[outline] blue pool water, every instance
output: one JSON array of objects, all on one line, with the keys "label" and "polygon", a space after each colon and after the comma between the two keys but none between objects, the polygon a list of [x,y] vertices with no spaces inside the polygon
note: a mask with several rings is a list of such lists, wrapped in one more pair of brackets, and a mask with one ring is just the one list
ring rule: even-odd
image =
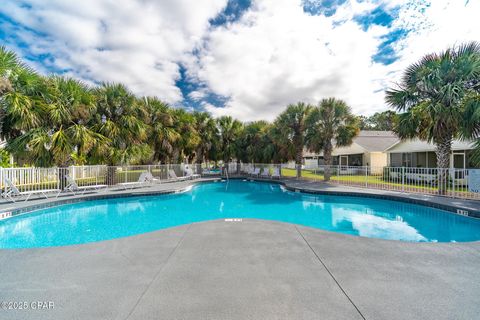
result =
[{"label": "blue pool water", "polygon": [[123,198],[89,201],[54,207],[0,221],[0,248],[22,248],[72,245],[129,236],[166,228],[195,222],[227,218],[252,218],[288,222],[335,232],[359,236],[419,242],[430,241],[448,242],[453,241],[471,241],[480,239],[480,221],[427,207],[392,201],[367,198],[326,195],[313,195],[286,191],[281,185],[274,184],[232,180],[228,182],[202,183],[183,193],[166,195]]}]

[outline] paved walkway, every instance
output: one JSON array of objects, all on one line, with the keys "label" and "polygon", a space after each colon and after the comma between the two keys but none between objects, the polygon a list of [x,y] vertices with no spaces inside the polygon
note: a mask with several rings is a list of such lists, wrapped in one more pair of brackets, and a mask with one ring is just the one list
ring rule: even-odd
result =
[{"label": "paved walkway", "polygon": [[187,225],[132,237],[75,246],[24,250],[0,250],[0,301],[54,301],[54,310],[0,311],[0,319],[252,319],[433,319],[478,319],[480,283],[480,243],[451,244],[433,243],[410,243],[355,237],[287,224],[257,220],[244,220],[240,222],[227,222],[222,220]]},{"label": "paved walkway", "polygon": [[[54,310],[0,310],[0,319],[296,319],[477,319],[480,312],[479,296],[480,286],[480,242],[466,243],[412,243],[356,237],[289,224],[259,220],[245,219],[239,223],[221,220],[191,224],[131,237],[67,247],[17,250],[0,250],[0,301],[54,301]],[[170,184],[170,189],[184,186],[189,183]]]}]

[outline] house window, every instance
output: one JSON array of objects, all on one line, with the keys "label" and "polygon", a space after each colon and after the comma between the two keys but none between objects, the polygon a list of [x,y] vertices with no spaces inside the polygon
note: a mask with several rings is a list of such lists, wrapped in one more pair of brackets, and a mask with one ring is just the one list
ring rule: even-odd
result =
[{"label": "house window", "polygon": [[416,161],[415,166],[421,168],[426,168],[427,166],[427,152],[420,152],[416,154]]},{"label": "house window", "polygon": [[363,154],[354,154],[356,155],[352,155],[348,156],[348,165],[351,166],[362,166],[363,164]]},{"label": "house window", "polygon": [[400,153],[390,153],[390,166],[393,167],[400,167],[402,164],[402,154]]},{"label": "house window", "polygon": [[349,156],[339,156],[340,166],[348,166],[349,164]]},{"label": "house window", "polygon": [[402,166],[405,167],[411,167],[412,165],[412,153],[402,153]]},{"label": "house window", "polygon": [[455,151],[457,152],[453,152],[453,168],[462,169],[464,169],[466,164],[465,153],[464,151],[459,151],[461,152]]}]

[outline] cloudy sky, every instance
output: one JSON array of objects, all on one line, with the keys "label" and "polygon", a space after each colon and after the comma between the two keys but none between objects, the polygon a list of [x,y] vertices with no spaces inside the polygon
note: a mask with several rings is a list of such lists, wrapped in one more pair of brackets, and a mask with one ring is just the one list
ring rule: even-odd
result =
[{"label": "cloudy sky", "polygon": [[126,83],[137,95],[156,95],[174,106],[206,110],[215,115],[232,115],[242,120],[273,119],[287,104],[301,101],[316,103],[322,98],[333,96],[346,100],[356,113],[367,115],[387,109],[384,103],[384,90],[398,81],[402,69],[425,54],[467,41],[480,40],[480,0],[200,0],[88,0],[76,1],[54,0],[0,0],[0,43],[15,51],[41,72],[66,74],[96,85],[104,81]]}]

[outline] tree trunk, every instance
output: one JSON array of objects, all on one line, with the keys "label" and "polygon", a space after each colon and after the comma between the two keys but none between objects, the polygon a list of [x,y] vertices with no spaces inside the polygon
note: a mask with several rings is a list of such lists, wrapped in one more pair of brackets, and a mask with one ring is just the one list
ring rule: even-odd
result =
[{"label": "tree trunk", "polygon": [[302,169],[301,171],[303,156],[303,143],[302,145],[298,145],[296,146],[295,163],[296,161],[297,175],[296,173],[297,178],[300,178],[302,174]]},{"label": "tree trunk", "polygon": [[228,145],[223,152],[223,158],[224,164],[227,164],[228,163],[230,159],[229,152],[226,150],[230,150],[229,149]]},{"label": "tree trunk", "polygon": [[[69,175],[69,171],[68,167],[64,166],[60,166],[58,169],[59,187],[60,190],[64,190],[68,183],[67,180],[67,176]],[[72,178],[74,178],[73,176]]]},{"label": "tree trunk", "polygon": [[175,148],[172,154],[172,163],[175,164],[179,164],[180,150],[179,150],[176,148]]},{"label": "tree trunk", "polygon": [[438,178],[438,192],[440,195],[444,195],[448,188],[448,171],[450,167],[450,158],[452,141],[452,137],[446,137],[441,140],[435,143],[435,151],[437,159],[437,166],[438,170],[437,174]]},{"label": "tree trunk", "polygon": [[331,176],[332,156],[333,147],[331,141],[327,141],[325,144],[323,152],[324,154],[324,165],[325,163],[324,172],[324,181],[326,181],[326,182],[330,181]]},{"label": "tree trunk", "polygon": [[202,170],[201,166],[202,166],[203,159],[203,155],[201,151],[201,149],[198,149],[196,153],[196,172],[197,174],[201,174]]},{"label": "tree trunk", "polygon": [[106,185],[110,186],[116,184],[117,181],[115,181],[116,179],[116,174],[117,168],[116,166],[108,165],[107,168],[107,173],[105,177],[106,181],[105,182]]}]

